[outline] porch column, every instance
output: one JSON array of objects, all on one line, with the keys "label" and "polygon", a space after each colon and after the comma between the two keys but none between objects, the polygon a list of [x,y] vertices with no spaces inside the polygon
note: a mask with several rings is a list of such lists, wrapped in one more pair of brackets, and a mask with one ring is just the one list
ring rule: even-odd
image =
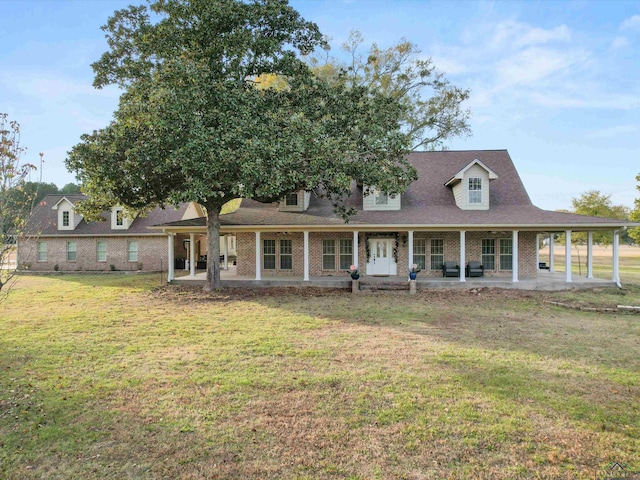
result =
[{"label": "porch column", "polygon": [[224,270],[228,270],[228,236],[224,234],[223,239],[224,237],[223,250],[223,268]]},{"label": "porch column", "polygon": [[190,269],[190,276],[194,278],[196,270],[195,253],[195,235],[194,233],[190,233],[189,253]]},{"label": "porch column", "polygon": [[466,251],[466,235],[465,237],[466,232],[462,229],[460,232],[460,253],[459,274],[460,282],[466,282],[465,273],[465,269],[466,259],[465,255]]},{"label": "porch column", "polygon": [[304,240],[304,276],[303,281],[310,281],[309,274],[309,234],[308,230],[303,232]]},{"label": "porch column", "polygon": [[536,271],[537,271],[539,264],[540,259],[539,255],[540,239],[540,234],[536,234],[536,261],[535,265]]},{"label": "porch column", "polygon": [[613,281],[617,286],[621,288],[621,285],[619,273],[619,231],[615,230],[613,233],[612,245],[613,263]]},{"label": "porch column", "polygon": [[572,282],[571,261],[571,236],[572,230],[566,230],[565,233],[565,275],[567,284]]},{"label": "porch column", "polygon": [[169,283],[175,278],[174,261],[174,234],[169,232],[168,237],[168,271],[167,282]]},{"label": "porch column", "polygon": [[260,233],[258,230],[255,235],[256,236],[255,245],[255,270],[256,268],[255,279],[257,281],[261,280],[261,246]]},{"label": "porch column", "polygon": [[554,237],[555,236],[553,232],[549,232],[549,247],[550,251],[549,258],[549,270],[550,272],[554,272]]},{"label": "porch column", "polygon": [[413,240],[414,240],[413,236],[414,232],[412,231],[408,231],[408,263],[409,271],[411,271],[411,269],[414,263],[413,250]]},{"label": "porch column", "polygon": [[519,260],[518,249],[518,231],[514,230],[512,233],[512,282],[517,284],[519,275],[518,274],[518,264]]},{"label": "porch column", "polygon": [[354,231],[353,234],[353,263],[357,268],[359,259],[358,258],[359,247],[358,238],[358,231]]},{"label": "porch column", "polygon": [[592,265],[593,259],[593,232],[588,230],[587,239],[587,278],[593,278],[593,269]]}]

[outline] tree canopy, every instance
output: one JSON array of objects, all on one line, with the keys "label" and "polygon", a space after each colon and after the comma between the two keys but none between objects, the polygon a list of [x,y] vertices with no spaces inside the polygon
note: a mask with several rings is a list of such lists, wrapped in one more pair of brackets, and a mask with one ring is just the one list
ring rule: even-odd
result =
[{"label": "tree canopy", "polygon": [[[401,127],[408,106],[376,86],[344,81],[329,81],[314,74],[302,58],[324,43],[317,26],[303,19],[285,0],[158,0],[147,6],[134,6],[115,12],[104,27],[110,49],[93,65],[96,88],[115,83],[124,90],[112,122],[103,129],[82,136],[82,141],[72,149],[66,162],[69,169],[76,172],[90,198],[81,208],[87,219],[116,202],[136,211],[167,203],[196,201],[207,210],[208,243],[207,288],[219,288],[219,213],[224,202],[239,197],[271,202],[302,188],[332,199],[337,210],[347,219],[351,212],[345,210],[341,201],[349,192],[353,178],[391,193],[401,193],[417,176],[405,157],[412,144],[412,134]],[[280,78],[273,86],[255,86],[266,74]]]},{"label": "tree canopy", "polygon": [[[640,222],[640,196],[634,200],[634,209],[630,213],[629,219],[635,222]],[[636,227],[629,230],[629,236],[635,240],[635,241],[640,243],[640,227]],[[640,173],[635,177],[638,184],[636,187],[640,193]]]},{"label": "tree canopy", "polygon": [[[579,214],[609,218],[624,219],[628,218],[628,210],[625,206],[619,205],[613,205],[610,199],[611,195],[606,195],[597,190],[591,190],[584,193],[579,197],[572,199],[573,212]],[[609,245],[612,241],[612,236],[611,232],[594,232],[593,237],[593,241],[598,244]],[[586,242],[586,233],[577,231],[574,235],[573,240],[577,242]]]}]

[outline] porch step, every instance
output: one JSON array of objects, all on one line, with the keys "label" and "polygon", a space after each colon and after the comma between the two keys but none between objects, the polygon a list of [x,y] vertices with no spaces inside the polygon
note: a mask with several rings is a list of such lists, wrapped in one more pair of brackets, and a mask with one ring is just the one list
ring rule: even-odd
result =
[{"label": "porch step", "polygon": [[409,291],[409,282],[407,281],[376,282],[367,281],[360,280],[360,290],[367,291],[379,291],[383,290],[388,291]]}]

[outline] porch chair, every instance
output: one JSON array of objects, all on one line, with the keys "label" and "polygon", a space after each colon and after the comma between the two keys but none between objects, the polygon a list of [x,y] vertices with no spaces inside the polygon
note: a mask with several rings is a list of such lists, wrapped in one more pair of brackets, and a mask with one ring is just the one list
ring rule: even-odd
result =
[{"label": "porch chair", "polygon": [[466,267],[466,277],[482,277],[484,274],[484,268],[480,261],[469,261]]},{"label": "porch chair", "polygon": [[458,277],[460,274],[460,269],[458,264],[454,261],[447,261],[443,263],[443,277]]}]

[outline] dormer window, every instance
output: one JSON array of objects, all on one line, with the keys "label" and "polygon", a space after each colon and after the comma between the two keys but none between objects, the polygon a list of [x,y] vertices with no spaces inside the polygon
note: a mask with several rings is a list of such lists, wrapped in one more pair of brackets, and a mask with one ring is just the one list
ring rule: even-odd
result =
[{"label": "dormer window", "polygon": [[400,210],[401,206],[400,195],[396,194],[390,194],[372,186],[368,187],[363,187],[363,210]]},{"label": "dormer window", "polygon": [[374,193],[374,202],[376,206],[387,205],[389,204],[389,195],[385,192],[377,191],[377,189]]},{"label": "dormer window", "polygon": [[482,178],[472,177],[468,179],[469,195],[468,200],[470,204],[482,204]]},{"label": "dormer window", "polygon": [[297,193],[288,194],[285,199],[285,205],[288,206],[298,206],[298,193],[296,192]]},{"label": "dormer window", "polygon": [[115,206],[117,207],[112,207],[111,214],[111,229],[117,229],[126,230],[132,225],[133,219],[126,216],[124,208],[120,206]]},{"label": "dormer window", "polygon": [[65,210],[65,211],[62,212],[62,226],[65,227],[69,227],[70,225],[70,212]]},{"label": "dormer window", "polygon": [[288,194],[281,198],[279,204],[279,210],[286,212],[301,212],[305,211],[309,208],[310,196],[310,192],[300,190],[295,192]]},{"label": "dormer window", "polygon": [[123,210],[119,210],[121,209],[115,211],[116,218],[116,226],[123,226],[124,224],[124,214]]}]

